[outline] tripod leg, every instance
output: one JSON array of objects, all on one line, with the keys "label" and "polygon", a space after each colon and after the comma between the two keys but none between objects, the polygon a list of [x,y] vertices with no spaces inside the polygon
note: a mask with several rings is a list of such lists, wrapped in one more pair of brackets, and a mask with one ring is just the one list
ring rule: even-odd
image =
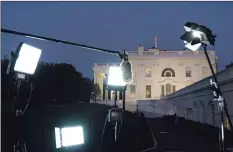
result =
[{"label": "tripod leg", "polygon": [[24,152],[27,152],[27,150],[25,142],[24,143]]}]

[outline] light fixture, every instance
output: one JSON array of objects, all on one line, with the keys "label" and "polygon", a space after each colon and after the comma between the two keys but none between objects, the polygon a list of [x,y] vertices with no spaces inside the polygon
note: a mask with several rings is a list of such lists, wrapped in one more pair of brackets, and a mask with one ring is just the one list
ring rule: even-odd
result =
[{"label": "light fixture", "polygon": [[84,144],[84,135],[82,126],[76,126],[74,127],[68,127],[60,128],[56,127],[55,130],[56,147],[57,148],[67,147],[71,146],[80,145]]},{"label": "light fixture", "polygon": [[16,60],[14,67],[14,71],[25,74],[29,74],[30,75],[34,74],[36,68],[41,55],[42,50],[37,48],[22,42],[21,42],[17,49],[16,54],[17,57]]},{"label": "light fixture", "polygon": [[184,27],[186,31],[181,37],[181,38],[184,42],[186,44],[185,47],[193,51],[194,51],[198,50],[201,46],[203,44],[208,45],[212,45],[212,47],[215,43],[215,39],[216,35],[213,35],[211,30],[206,27],[205,26],[190,22],[189,22],[185,24]]},{"label": "light fixture", "polygon": [[218,82],[216,75],[210,60],[207,50],[207,45],[215,46],[215,41],[216,35],[214,35],[210,29],[202,25],[196,24],[197,23],[187,22],[184,27],[186,31],[181,37],[185,44],[185,47],[193,51],[194,51],[198,50],[201,46],[203,47],[206,58],[212,74],[212,76],[214,80],[210,79],[210,86],[211,84],[214,100],[215,101],[217,101],[219,109],[220,109],[220,118],[219,141],[220,151],[223,152],[225,151],[224,136],[224,114],[226,114],[228,120],[230,125],[230,129],[232,130],[233,128],[230,117],[229,112],[228,114],[227,104],[224,98],[220,88]]},{"label": "light fixture", "polygon": [[122,70],[120,66],[110,66],[108,72],[107,84],[108,86],[117,87],[123,87],[127,84],[126,83],[123,78],[123,74]]}]

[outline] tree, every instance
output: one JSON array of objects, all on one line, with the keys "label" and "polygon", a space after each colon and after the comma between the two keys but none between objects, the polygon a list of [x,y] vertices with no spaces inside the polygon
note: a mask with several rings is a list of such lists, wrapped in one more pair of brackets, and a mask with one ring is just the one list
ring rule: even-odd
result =
[{"label": "tree", "polygon": [[[90,95],[92,91],[92,83],[90,79],[83,77],[82,73],[76,71],[75,67],[69,64],[62,63],[60,64],[48,63],[40,62],[34,74],[29,77],[29,83],[33,83],[33,90],[31,100],[31,104],[39,105],[50,102],[59,103],[67,103],[83,101],[84,102],[90,102]],[[8,86],[8,79],[12,79],[6,73],[7,67],[9,60],[6,58],[4,58],[1,63],[2,67],[1,71],[2,77],[2,94],[6,99],[7,93],[11,91]],[[11,85],[11,88],[15,88],[17,86]],[[27,89],[25,92],[29,92]]]}]

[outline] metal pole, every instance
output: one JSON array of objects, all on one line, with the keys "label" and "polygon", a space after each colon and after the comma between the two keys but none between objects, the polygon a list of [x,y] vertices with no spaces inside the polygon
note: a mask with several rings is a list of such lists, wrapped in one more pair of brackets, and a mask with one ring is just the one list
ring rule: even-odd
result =
[{"label": "metal pole", "polygon": [[116,103],[117,99],[117,91],[115,91],[115,105],[113,106],[117,107]]},{"label": "metal pole", "polygon": [[125,112],[125,89],[123,92],[123,109]]},{"label": "metal pole", "polygon": [[220,139],[219,138],[220,146],[220,151],[223,152],[225,151],[224,138],[224,111],[225,111],[227,118],[229,121],[230,127],[232,131],[232,125],[228,111],[227,106],[227,104],[225,100],[223,99],[223,95],[220,88],[218,84],[218,81],[212,65],[209,57],[208,54],[206,47],[207,46],[206,44],[202,44],[203,48],[204,48],[204,52],[210,68],[211,70],[212,76],[219,89],[220,98],[222,98],[222,99],[217,102],[221,102],[222,100],[222,103],[218,103],[220,108],[221,114],[220,113],[221,117],[221,118],[220,122],[221,121],[219,133]]}]

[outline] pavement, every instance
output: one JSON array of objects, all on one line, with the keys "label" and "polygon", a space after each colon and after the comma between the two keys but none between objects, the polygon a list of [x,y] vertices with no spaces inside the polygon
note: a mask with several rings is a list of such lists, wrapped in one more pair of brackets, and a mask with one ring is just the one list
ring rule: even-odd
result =
[{"label": "pavement", "polygon": [[[153,131],[155,137],[158,143],[158,148],[157,146],[156,152],[219,152],[218,141],[218,129],[209,125],[205,125],[200,123],[195,122],[186,120],[182,118],[179,118],[179,124],[175,124],[175,117],[173,116],[174,117],[161,118],[151,119],[147,119],[147,122]],[[226,131],[226,148],[231,148],[233,147],[232,132]]]}]

